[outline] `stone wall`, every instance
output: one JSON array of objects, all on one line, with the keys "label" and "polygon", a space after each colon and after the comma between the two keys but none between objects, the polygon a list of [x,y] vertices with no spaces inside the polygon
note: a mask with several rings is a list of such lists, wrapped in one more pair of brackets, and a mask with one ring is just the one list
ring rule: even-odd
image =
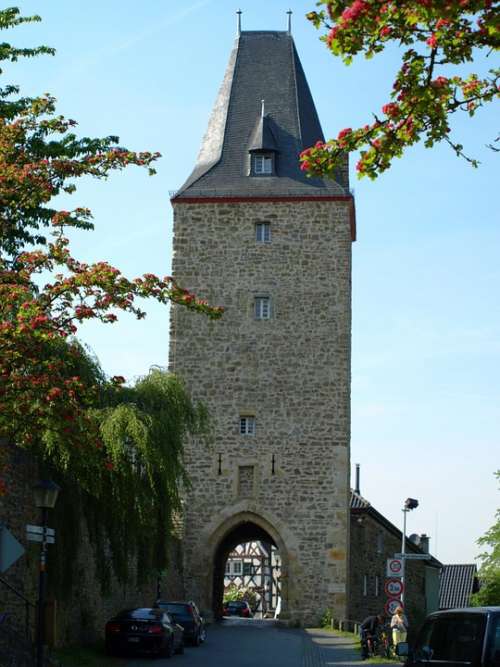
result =
[{"label": "stone wall", "polygon": [[[350,201],[291,201],[280,202],[200,203],[174,203],[174,275],[181,285],[225,309],[224,319],[214,322],[175,306],[171,311],[170,368],[185,380],[192,397],[206,403],[214,424],[214,438],[209,446],[193,441],[186,450],[186,464],[193,486],[186,496],[184,562],[188,591],[205,606],[215,608],[214,580],[218,575],[214,562],[219,549],[242,524],[265,532],[279,548],[283,561],[283,615],[299,622],[316,622],[327,607],[345,615],[348,532],[350,409],[351,257]],[[260,296],[270,296],[271,319],[256,320],[253,301]],[[255,223],[270,222],[271,242],[256,242]],[[240,416],[254,416],[256,427],[254,435],[240,435]],[[254,532],[248,539],[262,539]]]},{"label": "stone wall", "polygon": [[[123,586],[113,581],[108,595],[103,596],[95,570],[104,564],[95,562],[93,548],[89,542],[85,525],[82,521],[82,544],[72,565],[74,586],[65,599],[56,599],[56,640],[58,644],[85,643],[92,642],[102,637],[105,621],[121,609],[153,604],[156,596],[156,577],[140,588],[132,584]],[[23,450],[10,448],[7,474],[5,476],[7,495],[0,497],[0,519],[26,549],[26,553],[12,566],[0,576],[29,599],[35,601],[37,596],[39,551],[39,545],[27,542],[25,538],[25,524],[39,524],[39,515],[34,505],[32,487],[39,479],[37,466]],[[162,581],[162,593],[167,597],[182,598],[184,593],[182,581],[180,546],[178,542],[173,542],[171,554],[171,565]],[[8,612],[15,618],[18,628],[24,630],[25,608],[24,603],[0,583],[0,612]],[[64,487],[59,495],[58,504],[65,502]],[[58,547],[49,545],[49,569],[50,565],[50,551]],[[54,597],[49,590],[48,598],[54,602]],[[53,624],[49,622],[49,636],[52,632]],[[33,625],[35,614],[31,611],[31,620]],[[49,514],[49,526],[54,524]]]}]

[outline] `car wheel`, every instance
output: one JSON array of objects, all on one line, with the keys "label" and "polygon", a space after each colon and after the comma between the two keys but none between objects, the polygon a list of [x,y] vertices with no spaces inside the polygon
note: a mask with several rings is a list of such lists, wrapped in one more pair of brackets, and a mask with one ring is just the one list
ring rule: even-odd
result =
[{"label": "car wheel", "polygon": [[207,636],[207,632],[205,627],[202,627],[201,631],[200,632],[200,638],[201,642],[205,642]]},{"label": "car wheel", "polygon": [[193,640],[193,644],[195,647],[199,647],[201,643],[200,631],[198,631],[198,632],[194,638]]}]

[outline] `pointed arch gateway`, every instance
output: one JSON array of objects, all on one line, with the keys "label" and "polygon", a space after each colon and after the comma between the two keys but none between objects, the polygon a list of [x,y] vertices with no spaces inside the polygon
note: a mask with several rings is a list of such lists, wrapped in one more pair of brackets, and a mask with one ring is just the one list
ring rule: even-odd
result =
[{"label": "pointed arch gateway", "polygon": [[265,517],[259,512],[241,509],[230,516],[219,520],[218,525],[214,527],[207,544],[211,559],[211,579],[210,606],[215,618],[220,618],[222,614],[222,605],[224,586],[224,573],[225,563],[230,552],[239,544],[259,540],[271,543],[278,549],[281,559],[281,574],[280,578],[281,590],[281,616],[286,617],[288,607],[288,587],[289,553],[284,537],[280,532],[270,517]]}]

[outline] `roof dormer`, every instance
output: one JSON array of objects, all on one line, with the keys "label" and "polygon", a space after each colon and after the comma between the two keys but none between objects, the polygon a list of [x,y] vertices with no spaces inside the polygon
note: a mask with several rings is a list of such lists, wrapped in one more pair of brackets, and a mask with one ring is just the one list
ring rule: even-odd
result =
[{"label": "roof dormer", "polygon": [[267,176],[276,175],[276,155],[278,152],[277,143],[272,128],[273,122],[270,116],[265,114],[264,100],[262,100],[261,112],[251,136],[248,151],[250,155],[250,176]]}]

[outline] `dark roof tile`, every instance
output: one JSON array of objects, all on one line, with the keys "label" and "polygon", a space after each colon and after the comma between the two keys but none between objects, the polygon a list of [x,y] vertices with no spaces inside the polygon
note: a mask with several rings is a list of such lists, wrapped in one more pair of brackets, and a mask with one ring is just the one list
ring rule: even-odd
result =
[{"label": "dark roof tile", "polygon": [[[241,32],[232,51],[223,82],[211,116],[195,169],[174,198],[228,196],[331,196],[348,194],[346,183],[341,184],[329,179],[309,178],[299,169],[299,152],[324,138],[313,100],[292,37],[286,32],[264,31]],[[249,177],[249,150],[256,140],[266,145],[272,141],[277,152],[275,176]],[[263,123],[261,117],[262,100],[264,100],[266,115]]]}]

